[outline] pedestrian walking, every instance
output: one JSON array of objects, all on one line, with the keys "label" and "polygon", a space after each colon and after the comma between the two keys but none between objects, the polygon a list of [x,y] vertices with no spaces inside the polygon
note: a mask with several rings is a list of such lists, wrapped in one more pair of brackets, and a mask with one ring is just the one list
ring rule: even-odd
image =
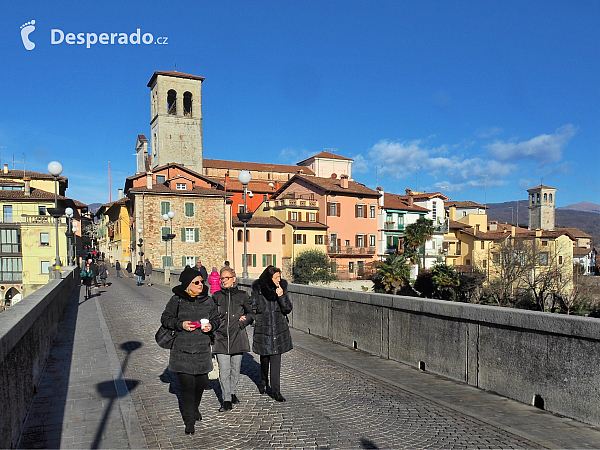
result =
[{"label": "pedestrian walking", "polygon": [[141,261],[138,261],[137,265],[136,266],[135,272],[134,272],[137,277],[137,286],[141,286],[143,284],[144,272],[144,267]]},{"label": "pedestrian walking", "polygon": [[128,278],[131,278],[132,276],[132,265],[131,261],[128,261],[126,267],[126,271],[128,274]]},{"label": "pedestrian walking", "polygon": [[180,386],[180,407],[186,434],[195,434],[195,422],[202,419],[199,407],[204,389],[209,385],[208,372],[212,371],[211,330],[219,328],[220,320],[216,304],[208,294],[208,290],[202,278],[196,270],[186,266],[179,278],[181,284],[173,288],[173,297],[169,300],[161,317],[161,324],[168,329],[176,330],[177,335],[171,348],[168,369],[177,373]]},{"label": "pedestrian walking", "polygon": [[210,285],[210,291],[211,295],[221,289],[221,280],[220,275],[216,268],[217,267],[213,267],[211,273],[208,277],[209,287]]},{"label": "pedestrian walking", "polygon": [[281,270],[275,266],[269,265],[252,285],[252,305],[255,315],[255,324],[253,338],[253,351],[260,355],[261,375],[261,384],[258,391],[263,394],[268,391],[270,378],[270,389],[272,398],[279,402],[286,401],[280,391],[280,381],[281,359],[282,354],[293,348],[288,323],[287,316],[292,310],[292,304],[287,293],[287,281],[281,278]]},{"label": "pedestrian walking", "polygon": [[86,264],[80,273],[80,276],[85,287],[85,298],[86,300],[90,298],[91,296],[91,287],[93,276],[94,278],[93,272],[90,267],[87,263]]},{"label": "pedestrian walking", "polygon": [[120,260],[116,260],[115,267],[117,278],[121,278],[121,265],[119,261]]},{"label": "pedestrian walking", "polygon": [[223,267],[220,272],[221,289],[214,294],[213,298],[217,306],[221,322],[220,326],[215,332],[215,340],[213,348],[213,352],[217,354],[217,358],[219,365],[219,381],[222,393],[222,405],[219,411],[224,412],[232,409],[232,405],[239,403],[236,391],[239,378],[243,353],[250,351],[249,341],[245,327],[254,322],[254,314],[249,296],[243,291],[237,288],[237,279],[234,270],[228,267]]},{"label": "pedestrian walking", "polygon": [[151,280],[151,278],[153,267],[148,258],[145,261],[144,271],[144,275],[147,282],[147,285],[150,286],[152,285]]},{"label": "pedestrian walking", "polygon": [[89,259],[88,262],[93,273],[93,279],[94,287],[97,289],[99,286],[97,276],[98,278],[98,269],[99,271],[98,265],[95,261],[94,259]]},{"label": "pedestrian walking", "polygon": [[102,287],[104,287],[108,286],[107,281],[108,271],[107,269],[104,261],[101,261],[99,265],[98,266],[98,273]]},{"label": "pedestrian walking", "polygon": [[201,260],[199,259],[198,259],[194,268],[195,270],[199,271],[205,283],[209,282],[208,281],[208,275],[207,270],[202,264]]}]

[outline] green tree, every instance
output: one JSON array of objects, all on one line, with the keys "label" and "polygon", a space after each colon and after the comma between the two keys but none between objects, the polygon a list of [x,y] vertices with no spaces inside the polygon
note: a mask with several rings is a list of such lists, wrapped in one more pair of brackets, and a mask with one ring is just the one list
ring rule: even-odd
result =
[{"label": "green tree", "polygon": [[328,272],[329,264],[327,254],[318,250],[307,250],[297,255],[294,261],[294,282],[302,284],[307,284],[311,282],[316,282],[321,281],[328,282],[333,280],[336,277]]},{"label": "green tree", "polygon": [[[426,217],[420,217],[416,222],[408,225],[405,230],[404,234],[404,238],[407,246],[413,250],[415,256],[413,262],[418,263],[421,267],[425,268],[425,249],[424,247],[427,240],[433,235],[434,231],[433,221],[425,218]],[[418,249],[422,247],[423,249],[423,257],[422,266],[418,257]]]},{"label": "green tree", "polygon": [[438,298],[445,300],[456,300],[456,289],[460,284],[459,276],[454,267],[443,264],[435,264],[431,269],[433,283],[435,284]]},{"label": "green tree", "polygon": [[409,284],[410,268],[406,255],[400,254],[398,255],[391,255],[380,265],[376,274],[373,278],[375,292],[394,294],[396,294]]}]

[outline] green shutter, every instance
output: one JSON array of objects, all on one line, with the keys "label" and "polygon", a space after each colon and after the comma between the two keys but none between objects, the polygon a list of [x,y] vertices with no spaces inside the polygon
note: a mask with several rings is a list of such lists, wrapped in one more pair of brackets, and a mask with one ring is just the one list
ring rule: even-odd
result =
[{"label": "green shutter", "polygon": [[276,256],[274,253],[272,256],[272,262],[273,266],[276,266]]},{"label": "green shutter", "polygon": [[255,267],[256,267],[256,254],[253,254],[252,257],[252,266]]},{"label": "green shutter", "polygon": [[162,237],[163,236],[167,236],[165,235],[170,234],[170,230],[169,227],[161,227],[161,239]]},{"label": "green shutter", "polygon": [[181,236],[182,242],[185,242],[186,241],[185,230],[186,230],[185,227],[182,227],[181,230]]},{"label": "green shutter", "polygon": [[199,242],[199,229],[197,228],[195,228],[194,231],[195,242]]},{"label": "green shutter", "polygon": [[185,216],[188,217],[193,217],[194,215],[194,203],[186,202],[185,205]]},{"label": "green shutter", "polygon": [[182,267],[185,267],[186,265],[186,256],[182,256]]},{"label": "green shutter", "polygon": [[262,257],[262,267],[266,267],[267,265],[267,255],[263,254]]},{"label": "green shutter", "polygon": [[161,204],[161,215],[166,214],[170,211],[170,202],[166,201],[162,201]]},{"label": "green shutter", "polygon": [[245,266],[245,254],[242,254],[242,268],[246,267]]}]

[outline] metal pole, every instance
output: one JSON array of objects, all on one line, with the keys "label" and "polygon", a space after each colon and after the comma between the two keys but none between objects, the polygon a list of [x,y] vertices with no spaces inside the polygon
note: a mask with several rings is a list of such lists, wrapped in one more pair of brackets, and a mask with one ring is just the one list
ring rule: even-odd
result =
[{"label": "metal pole", "polygon": [[[171,265],[173,265],[173,247],[172,243],[173,239],[170,239],[171,255]],[[173,234],[172,225],[172,217],[170,220],[170,230],[169,234]]]},{"label": "metal pole", "polygon": [[[247,271],[248,263],[247,247],[246,228],[246,221],[243,221],[243,238],[244,256],[243,261],[244,259],[243,270],[243,278],[248,278],[248,269]],[[244,213],[247,213],[246,194],[247,196],[247,185],[244,185],[243,197],[244,203]]]},{"label": "metal pole", "polygon": [[[55,217],[55,226],[56,246],[55,267],[60,265],[59,248],[59,238],[58,225],[59,217]],[[55,209],[59,208],[58,207],[57,198],[57,178],[58,177],[54,176],[55,192]]]}]

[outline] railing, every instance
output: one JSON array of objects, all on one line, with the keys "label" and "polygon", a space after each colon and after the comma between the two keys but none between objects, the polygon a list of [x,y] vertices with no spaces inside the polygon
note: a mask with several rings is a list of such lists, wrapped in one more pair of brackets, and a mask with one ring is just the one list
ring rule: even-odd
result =
[{"label": "railing", "polygon": [[[54,225],[55,221],[53,217],[49,215],[30,215],[22,214],[21,217],[21,223],[24,223],[32,225]],[[59,225],[66,225],[66,218],[60,218]],[[17,222],[4,222],[7,223],[19,223]]]},{"label": "railing", "polygon": [[272,208],[273,207],[293,206],[294,207],[311,207],[318,208],[318,200],[306,199],[286,198],[279,200],[272,200],[268,202],[267,206]]},{"label": "railing", "polygon": [[328,246],[328,254],[345,254],[368,255],[373,255],[377,252],[375,247],[364,247],[342,246]]},{"label": "railing", "polygon": [[389,231],[403,231],[405,228],[404,224],[397,224],[394,222],[386,222],[384,225],[384,230]]}]

